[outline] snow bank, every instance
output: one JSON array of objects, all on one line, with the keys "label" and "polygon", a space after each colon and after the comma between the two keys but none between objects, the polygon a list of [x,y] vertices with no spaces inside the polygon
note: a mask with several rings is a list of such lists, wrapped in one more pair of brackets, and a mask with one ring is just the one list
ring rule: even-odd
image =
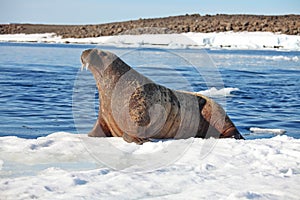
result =
[{"label": "snow bank", "polygon": [[177,34],[155,34],[133,35],[106,36],[90,38],[63,38],[52,33],[40,34],[31,34],[27,35],[23,34],[18,34],[12,35],[8,34],[0,35],[0,41],[5,42],[41,42],[64,43],[78,43],[87,44],[110,45],[120,47],[154,47],[174,49],[191,48],[210,48],[245,49],[274,49],[291,50],[300,51],[300,36],[279,34],[267,32],[239,32],[203,33],[189,33]]},{"label": "snow bank", "polygon": [[54,33],[45,33],[43,34],[8,34],[0,35],[0,41],[3,42],[44,42],[48,43],[53,42],[60,42],[62,39],[62,37],[58,36]]},{"label": "snow bank", "polygon": [[[150,142],[140,146],[126,143],[120,138],[89,138],[85,135],[80,135],[65,133],[56,133],[36,139],[22,139],[15,137],[0,137],[0,158],[2,167],[0,171],[0,187],[1,199],[126,199],[267,199],[299,199],[300,163],[300,140],[285,136],[279,136],[269,139],[246,140],[220,139],[201,139],[171,140]],[[104,140],[118,147],[124,147],[129,154],[142,153],[150,153],[157,148],[166,148],[163,146],[173,143],[181,145],[188,141],[192,142],[190,146],[178,160],[172,164],[163,166],[158,169],[136,172],[114,171],[93,158],[92,153],[100,154],[108,149],[103,145]],[[95,152],[88,152],[85,146],[93,144],[84,142],[86,138],[98,145],[99,151]],[[209,150],[205,156],[201,154],[208,144],[212,144],[213,148]]]},{"label": "snow bank", "polygon": [[238,33],[230,32],[223,32],[221,33],[186,33],[185,35],[190,38],[194,40],[199,46],[204,46],[212,48],[220,48],[237,49],[275,49],[296,50],[300,50],[300,36],[278,34],[267,32],[236,32]]}]

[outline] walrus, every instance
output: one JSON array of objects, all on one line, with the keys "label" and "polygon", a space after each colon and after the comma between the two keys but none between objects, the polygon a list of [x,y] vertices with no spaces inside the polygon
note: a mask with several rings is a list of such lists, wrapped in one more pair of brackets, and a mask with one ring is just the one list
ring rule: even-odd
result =
[{"label": "walrus", "polygon": [[220,105],[210,98],[198,93],[183,91],[177,91],[158,84],[133,69],[117,56],[111,52],[98,49],[89,49],[82,52],[81,59],[82,67],[90,70],[94,77],[99,94],[99,107],[98,118],[95,123],[93,129],[88,134],[88,136],[95,137],[121,137],[128,142],[134,142],[138,144],[142,144],[152,139],[182,139],[191,137],[208,138],[208,137],[244,139],[228,116]]}]

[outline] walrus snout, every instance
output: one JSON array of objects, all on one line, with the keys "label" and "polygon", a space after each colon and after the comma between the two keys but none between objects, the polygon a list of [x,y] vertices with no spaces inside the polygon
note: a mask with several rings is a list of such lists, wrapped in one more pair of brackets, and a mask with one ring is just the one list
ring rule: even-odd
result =
[{"label": "walrus snout", "polygon": [[84,50],[81,55],[81,62],[84,66],[85,65],[88,59],[88,57],[91,53],[93,50],[94,49],[87,49],[89,50]]},{"label": "walrus snout", "polygon": [[85,67],[87,71],[89,66],[89,62],[88,58],[91,53],[92,49],[88,49],[88,50],[83,51],[80,60],[81,58],[81,65],[82,63],[81,70],[82,71]]}]

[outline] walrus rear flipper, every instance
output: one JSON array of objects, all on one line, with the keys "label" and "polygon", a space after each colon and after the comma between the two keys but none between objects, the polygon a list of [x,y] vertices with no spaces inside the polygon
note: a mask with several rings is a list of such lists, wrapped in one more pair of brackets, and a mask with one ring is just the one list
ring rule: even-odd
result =
[{"label": "walrus rear flipper", "polygon": [[223,128],[221,132],[220,138],[231,138],[240,139],[244,139],[244,137],[240,134],[238,130],[227,114],[226,113],[225,118]]},{"label": "walrus rear flipper", "polygon": [[229,128],[220,135],[220,138],[228,138],[241,139],[245,139],[239,132],[236,127],[231,127]]}]

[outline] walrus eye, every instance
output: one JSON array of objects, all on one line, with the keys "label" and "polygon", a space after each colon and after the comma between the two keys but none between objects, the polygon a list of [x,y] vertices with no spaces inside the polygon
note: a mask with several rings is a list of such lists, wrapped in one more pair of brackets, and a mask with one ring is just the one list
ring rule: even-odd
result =
[{"label": "walrus eye", "polygon": [[103,57],[107,55],[108,54],[103,51],[101,51],[99,55],[100,56],[102,57],[103,55]]}]

